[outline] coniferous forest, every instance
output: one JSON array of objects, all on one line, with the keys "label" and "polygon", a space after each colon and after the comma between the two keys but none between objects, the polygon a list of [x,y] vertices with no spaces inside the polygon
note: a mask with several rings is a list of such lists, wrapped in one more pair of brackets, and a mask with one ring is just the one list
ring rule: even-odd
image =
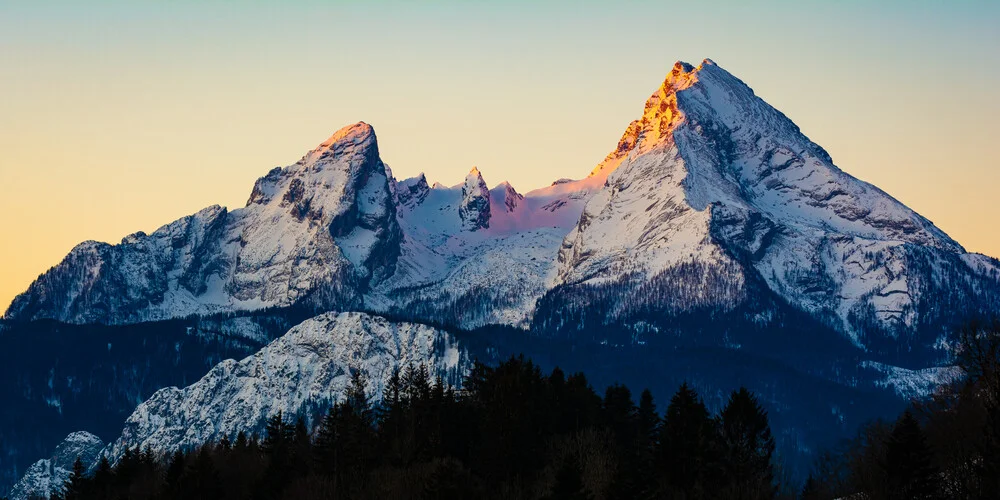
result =
[{"label": "coniferous forest", "polygon": [[355,372],[346,397],[311,427],[303,417],[275,415],[260,436],[241,435],[164,457],[147,450],[129,450],[114,466],[104,459],[90,472],[78,461],[69,480],[55,499],[327,499],[332,498],[469,499],[754,499],[777,498],[827,499],[1000,499],[1000,322],[986,326],[971,325],[960,331],[956,362],[960,375],[928,401],[915,402],[893,422],[875,421],[861,428],[856,437],[821,455],[804,486],[784,482],[765,410],[754,395],[745,389],[733,391],[724,407],[713,416],[693,388],[683,383],[660,414],[649,390],[635,398],[627,386],[613,385],[599,396],[581,372],[567,376],[558,367],[548,374],[522,356],[491,366],[476,363],[460,391],[432,378],[424,366],[412,366],[393,374],[381,404],[374,404],[365,390],[365,380]]},{"label": "coniferous forest", "polygon": [[91,472],[80,462],[59,497],[66,500],[107,499],[387,498],[444,499],[496,498],[500,499],[773,498],[779,490],[775,479],[774,446],[766,413],[753,394],[743,388],[732,393],[723,411],[713,416],[692,388],[684,384],[668,402],[662,419],[650,393],[644,390],[636,399],[626,386],[611,385],[601,397],[581,373],[567,375],[557,368],[547,375],[528,359],[512,358],[496,366],[475,365],[460,392],[435,379],[420,365],[393,375],[381,405],[372,404],[361,376],[354,375],[347,395],[311,428],[302,417],[274,415],[260,436],[243,435],[162,458],[149,450],[131,450],[113,465],[104,460]]},{"label": "coniferous forest", "polygon": [[802,500],[845,498],[900,500],[921,499],[1000,499],[1000,321],[989,324],[971,324],[959,331],[955,359],[959,375],[955,381],[940,388],[928,401],[916,401],[893,422],[876,421],[862,427],[854,438],[821,455],[801,493]]}]

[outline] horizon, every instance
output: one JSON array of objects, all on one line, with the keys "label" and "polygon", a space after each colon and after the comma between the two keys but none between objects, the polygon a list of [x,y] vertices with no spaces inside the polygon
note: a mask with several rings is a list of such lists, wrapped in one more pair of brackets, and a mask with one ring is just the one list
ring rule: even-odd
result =
[{"label": "horizon", "polygon": [[[840,170],[876,186],[926,218],[972,252],[1000,256],[1000,236],[990,230],[1000,215],[991,193],[1000,180],[992,144],[1000,129],[994,118],[1000,111],[1000,55],[992,48],[1000,45],[1000,6],[981,1],[948,6],[906,2],[784,5],[779,12],[722,2],[709,5],[627,3],[613,8],[588,3],[566,11],[564,2],[498,7],[450,1],[424,5],[299,2],[282,9],[213,5],[36,4],[24,2],[0,6],[0,92],[13,98],[0,102],[0,225],[6,233],[0,251],[0,305],[3,309],[40,274],[58,263],[72,247],[88,239],[113,243],[136,231],[148,232],[211,205],[242,208],[255,180],[275,166],[288,166],[339,128],[362,120],[376,129],[381,156],[400,180],[425,172],[430,184],[456,185],[475,165],[491,188],[507,180],[521,194],[563,178],[583,179],[608,154],[675,61],[714,60],[800,127],[803,134],[829,152]],[[649,20],[668,19],[665,28],[640,30]]]}]

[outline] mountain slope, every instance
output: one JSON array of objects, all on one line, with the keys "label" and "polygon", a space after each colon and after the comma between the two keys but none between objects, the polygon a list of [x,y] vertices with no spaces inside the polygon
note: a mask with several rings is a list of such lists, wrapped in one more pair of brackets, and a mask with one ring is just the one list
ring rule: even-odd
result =
[{"label": "mountain slope", "polygon": [[[397,182],[379,158],[374,132],[363,122],[343,129],[291,167],[274,170],[257,182],[246,208],[231,211],[214,206],[146,235],[129,236],[119,245],[85,242],[14,301],[5,317],[17,320],[50,318],[79,323],[125,323],[203,313],[303,304],[323,310],[365,310],[468,328],[497,323],[564,332],[601,325],[661,332],[679,315],[736,315],[756,323],[781,322],[777,312],[785,303],[850,338],[858,347],[881,354],[920,351],[921,362],[941,358],[948,328],[965,317],[1000,310],[1000,263],[968,252],[928,221],[880,190],[841,171],[824,150],[804,136],[788,118],[756,96],[747,85],[708,59],[696,67],[678,62],[646,103],[641,118],[629,124],[614,150],[584,179],[560,181],[522,195],[506,182],[491,189],[476,168],[458,186],[429,185],[424,175]],[[566,311],[588,311],[586,326]]]},{"label": "mountain slope", "polygon": [[[664,311],[707,308],[718,311],[735,310],[747,301],[746,281],[761,280],[772,293],[850,336],[860,347],[935,324],[941,318],[927,312],[941,296],[954,296],[965,314],[998,309],[997,261],[968,253],[938,228],[882,191],[839,170],[821,148],[806,138],[789,119],[754,95],[749,87],[708,59],[696,67],[678,62],[659,89],[647,100],[642,118],[629,125],[617,149],[591,175],[607,174],[607,185],[588,201],[580,220],[560,249],[557,285],[565,288],[618,284],[620,300],[611,307],[609,321],[627,321],[629,301],[649,301],[647,292],[641,298],[633,293],[654,282],[658,303]],[[684,268],[683,279],[658,280],[657,277]]]},{"label": "mountain slope", "polygon": [[26,292],[16,297],[6,314],[7,319],[24,320],[47,318],[74,323],[130,323],[222,311],[243,310],[307,302],[323,307],[360,305],[363,289],[393,273],[401,237],[386,168],[379,157],[375,133],[369,125],[362,123],[343,128],[291,167],[274,169],[256,182],[246,207],[231,212],[216,205],[162,227],[149,236],[141,232],[124,238],[118,246],[95,242],[81,243],[59,264],[38,278]]},{"label": "mountain slope", "polygon": [[98,437],[86,432],[75,432],[68,435],[56,448],[51,457],[37,461],[25,471],[24,475],[12,489],[9,496],[9,500],[30,500],[36,498],[50,498],[51,494],[61,492],[64,484],[68,481],[72,473],[74,463],[78,458],[87,466],[97,462],[104,445]]},{"label": "mountain slope", "polygon": [[262,429],[267,419],[277,414],[311,416],[326,409],[342,397],[354,370],[359,370],[367,381],[367,391],[374,401],[379,401],[393,370],[425,364],[433,376],[440,376],[448,383],[457,385],[470,366],[467,355],[447,333],[424,325],[391,322],[383,318],[360,313],[326,313],[299,324],[255,354],[240,361],[227,360],[219,364],[197,382],[184,388],[173,387],[162,389],[138,406],[126,422],[121,436],[107,447],[104,453],[113,459],[120,457],[126,448],[151,448],[158,451],[168,451],[195,446],[225,437],[234,438],[238,432]]}]

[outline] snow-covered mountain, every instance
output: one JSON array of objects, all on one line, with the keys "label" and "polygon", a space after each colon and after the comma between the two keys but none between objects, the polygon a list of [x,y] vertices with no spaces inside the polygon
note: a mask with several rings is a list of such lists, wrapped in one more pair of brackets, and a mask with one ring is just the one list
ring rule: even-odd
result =
[{"label": "snow-covered mountain", "polygon": [[227,360],[216,366],[197,382],[184,388],[169,387],[156,392],[151,398],[139,405],[126,422],[121,436],[108,446],[104,454],[115,460],[128,448],[151,448],[156,451],[169,451],[191,447],[226,437],[233,438],[241,431],[261,430],[267,419],[281,412],[288,417],[324,411],[343,396],[353,371],[361,371],[367,382],[367,393],[378,402],[394,370],[404,371],[409,366],[425,365],[433,376],[439,376],[450,385],[457,385],[470,367],[468,355],[448,333],[425,325],[389,321],[381,317],[353,313],[325,313],[299,324],[255,354],[240,361]]},{"label": "snow-covered mountain", "polygon": [[104,446],[101,440],[95,435],[85,432],[75,432],[68,435],[56,448],[52,456],[46,459],[42,459],[28,467],[20,481],[15,484],[9,495],[9,500],[27,500],[35,498],[50,498],[50,494],[61,492],[64,485],[71,476],[74,462],[79,458],[84,465],[88,467],[97,461]]},{"label": "snow-covered mountain", "polygon": [[92,468],[103,454],[115,463],[129,448],[149,449],[162,453],[188,448],[226,437],[233,439],[241,431],[255,433],[262,430],[267,419],[281,412],[289,418],[299,415],[309,418],[327,410],[336,401],[342,399],[353,372],[360,371],[367,382],[366,389],[373,401],[379,401],[393,371],[426,366],[430,375],[456,387],[472,365],[467,352],[449,333],[425,325],[390,321],[381,317],[352,312],[348,313],[325,313],[300,323],[253,355],[239,361],[228,359],[217,365],[198,381],[184,388],[168,387],[160,390],[136,408],[126,421],[119,437],[105,447],[98,437],[85,432],[71,433],[56,449],[51,458],[40,460],[28,468],[11,492],[11,499],[26,500],[34,495],[46,498],[68,479],[74,461],[79,457],[87,468]]},{"label": "snow-covered mountain", "polygon": [[26,320],[49,318],[75,323],[128,323],[223,311],[244,310],[306,302],[325,307],[359,307],[366,286],[393,274],[401,237],[386,167],[379,157],[375,134],[368,124],[359,123],[340,130],[292,166],[274,169],[256,182],[245,208],[231,211],[216,205],[167,225],[148,235],[140,232],[124,238],[118,245],[89,241],[76,246],[62,262],[38,278],[25,293],[15,298],[5,317]]},{"label": "snow-covered mountain", "polygon": [[[610,170],[605,187],[588,200],[582,216],[561,247],[556,284],[571,287],[619,285],[611,314],[626,318],[630,307],[650,301],[665,310],[703,308],[727,311],[747,302],[748,280],[762,280],[780,298],[845,333],[862,347],[879,335],[896,336],[938,323],[941,314],[969,313],[998,309],[997,260],[968,253],[938,228],[879,189],[839,170],[825,151],[805,137],[790,120],[756,96],[749,87],[708,59],[697,66],[677,62],[659,89],[647,100],[642,118],[629,125],[616,150],[591,174],[599,175]],[[943,303],[962,305],[959,310],[938,307]]]},{"label": "snow-covered mountain", "polygon": [[[770,390],[803,373],[814,386],[890,390],[905,398],[923,395],[954,374],[945,366],[951,326],[972,316],[1000,312],[1000,261],[968,252],[931,223],[884,192],[840,170],[825,151],[736,77],[707,59],[697,66],[677,62],[607,157],[580,180],[562,179],[523,194],[504,181],[489,188],[490,173],[474,169],[456,185],[431,184],[424,175],[398,181],[380,158],[374,129],[362,122],[341,129],[293,165],[274,169],[256,182],[246,206],[231,211],[215,205],[147,234],[135,233],[116,245],[85,241],[14,300],[4,317],[13,322],[49,319],[81,324],[122,324],[273,307],[275,316],[324,313],[301,324],[250,358],[222,362],[192,386],[163,389],[137,408],[106,452],[112,457],[137,444],[166,451],[257,428],[277,411],[293,414],[321,409],[341,395],[351,369],[364,371],[377,398],[392,368],[409,362],[430,364],[433,372],[457,382],[469,363],[467,348],[446,332],[425,323],[470,329],[496,324],[524,328],[536,340],[559,335],[611,344],[630,342],[643,350],[666,346],[682,363],[684,341],[704,342],[745,363],[754,380],[767,371]],[[266,340],[271,334],[250,318],[218,318],[232,338]],[[31,468],[25,488],[57,476],[51,461]],[[802,411],[805,418],[842,410],[817,404]],[[779,407],[792,408],[794,391],[774,399]],[[722,392],[732,388],[717,380],[705,383]],[[842,407],[860,393],[840,394]],[[370,312],[408,321],[389,321]]]},{"label": "snow-covered mountain", "polygon": [[747,85],[708,59],[696,67],[679,61],[646,103],[641,118],[629,124],[615,149],[583,180],[562,180],[522,195],[506,182],[491,189],[475,167],[458,186],[429,185],[424,175],[397,182],[380,159],[373,129],[364,122],[344,128],[289,168],[275,169],[257,182],[246,207],[231,211],[214,206],[146,235],[132,235],[118,245],[84,242],[16,299],[5,316],[17,320],[52,318],[70,322],[122,323],[204,313],[306,303],[322,309],[374,311],[467,328],[496,323],[559,331],[581,327],[568,310],[599,310],[598,324],[632,328],[640,315],[648,323],[651,310],[665,322],[678,313],[740,314],[760,322],[776,321],[775,304],[785,304],[848,336],[858,347],[877,350],[903,342],[906,347],[940,345],[949,322],[971,314],[1000,310],[1000,265],[995,259],[969,253],[930,222],[880,190],[841,171],[824,150],[804,136],[790,120],[756,96]]}]

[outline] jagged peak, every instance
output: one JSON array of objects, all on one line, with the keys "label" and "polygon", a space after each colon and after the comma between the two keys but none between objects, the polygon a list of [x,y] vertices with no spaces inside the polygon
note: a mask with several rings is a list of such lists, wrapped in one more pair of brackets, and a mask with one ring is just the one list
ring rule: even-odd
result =
[{"label": "jagged peak", "polygon": [[510,197],[514,197],[519,199],[523,199],[523,195],[520,194],[507,180],[499,183],[492,189],[490,191]]},{"label": "jagged peak", "polygon": [[487,190],[486,184],[481,173],[477,167],[473,167],[467,175],[464,182],[463,190],[467,192],[472,192],[480,189]]},{"label": "jagged peak", "polygon": [[246,206],[265,204],[271,201],[282,184],[288,182],[301,186],[305,183],[300,177],[310,177],[323,176],[330,166],[335,166],[333,175],[341,175],[336,172],[346,172],[350,176],[357,176],[360,169],[367,169],[366,174],[375,173],[385,176],[388,181],[393,178],[391,169],[379,159],[376,135],[372,126],[364,122],[359,122],[341,128],[315,148],[307,153],[296,163],[287,167],[276,167],[257,180],[247,202]]},{"label": "jagged peak", "polygon": [[418,204],[424,199],[431,188],[428,185],[425,174],[421,171],[417,176],[403,180],[398,184],[397,195],[399,202],[404,205],[413,205]]},{"label": "jagged peak", "polygon": [[629,153],[646,142],[658,143],[669,135],[684,120],[684,115],[678,108],[676,94],[693,86],[699,81],[699,73],[707,66],[719,67],[713,60],[705,58],[700,65],[695,66],[683,61],[676,61],[657,90],[646,100],[642,117],[631,122],[626,128],[615,149],[599,164],[591,171],[590,176],[606,175],[615,169],[627,157]]},{"label": "jagged peak", "polygon": [[490,192],[478,168],[473,167],[467,176],[462,187],[462,201],[459,208],[460,216],[466,229],[473,231],[489,227],[490,213]]},{"label": "jagged peak", "polygon": [[374,137],[375,133],[374,128],[365,122],[359,121],[357,123],[343,127],[337,131],[326,140],[320,144],[319,148],[327,148],[339,142],[349,141],[355,144],[359,143]]},{"label": "jagged peak", "polygon": [[338,158],[345,154],[353,156],[357,155],[366,156],[370,153],[377,154],[377,138],[373,127],[365,122],[359,122],[343,127],[336,132],[314,149],[310,151],[299,161],[297,165],[312,165],[325,162],[329,159]]},{"label": "jagged peak", "polygon": [[495,199],[495,202],[502,203],[506,212],[513,212],[524,198],[509,182],[505,180],[494,187],[491,191],[491,201]]}]

